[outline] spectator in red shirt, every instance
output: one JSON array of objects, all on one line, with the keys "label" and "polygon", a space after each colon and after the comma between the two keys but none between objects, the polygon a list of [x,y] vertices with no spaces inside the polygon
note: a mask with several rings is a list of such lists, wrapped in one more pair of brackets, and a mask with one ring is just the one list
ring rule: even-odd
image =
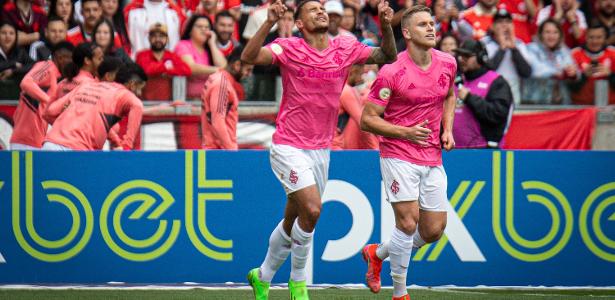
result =
[{"label": "spectator in red shirt", "polygon": [[241,45],[234,36],[236,26],[236,22],[232,15],[228,11],[224,10],[216,14],[214,28],[218,38],[216,43],[218,47],[225,57],[229,58],[227,57],[234,51],[232,50],[241,46]]},{"label": "spectator in red shirt", "polygon": [[18,37],[17,42],[18,46],[29,46],[41,38],[41,33],[47,25],[47,18],[46,13],[43,8],[32,3],[32,0],[15,0],[15,2],[12,1],[5,4],[3,10],[3,18],[14,25],[18,31]]},{"label": "spectator in red shirt", "polygon": [[[67,34],[67,41],[71,42],[75,46],[83,42],[88,42],[92,41],[92,34],[97,24],[102,18],[102,9],[100,0],[82,0],[81,12],[85,22],[81,25],[70,29]],[[118,36],[114,34],[114,46],[118,48],[122,46],[122,44]]]},{"label": "spectator in red shirt", "polygon": [[515,36],[526,44],[532,42],[532,37],[535,31],[535,17],[537,14],[537,8],[534,0],[500,0],[498,7],[500,9],[504,9],[512,15],[514,28],[515,28]]},{"label": "spectator in red shirt", "polygon": [[[462,30],[462,35],[467,36],[469,35],[476,40],[483,38],[487,33],[493,22],[493,18],[497,11],[498,0],[480,0],[475,5],[462,12],[460,18],[460,30]],[[471,33],[465,32],[465,30],[470,29],[471,27]]]},{"label": "spectator in red shirt", "polygon": [[139,52],[136,57],[136,63],[142,67],[149,78],[148,82],[143,92],[143,100],[167,100],[171,99],[171,76],[187,76],[191,75],[190,67],[179,57],[174,53],[165,49],[168,42],[168,30],[166,26],[160,23],[156,23],[149,29],[149,37],[150,49]]},{"label": "spectator in red shirt", "polygon": [[579,3],[575,0],[553,0],[552,4],[545,7],[539,11],[537,19],[537,24],[539,27],[541,23],[548,18],[552,18],[553,19],[561,24],[565,39],[565,44],[571,48],[582,45],[585,41],[585,32],[587,28],[587,24],[585,16],[582,11],[578,9]]},{"label": "spectator in red shirt", "polygon": [[606,44],[609,29],[602,25],[597,24],[590,27],[587,31],[587,39],[584,46],[577,48],[572,51],[572,56],[578,67],[582,73],[581,79],[571,87],[572,92],[572,100],[574,104],[578,104],[593,105],[596,93],[596,82],[605,80],[608,86],[603,88],[607,88],[608,104],[615,104],[615,49]]}]

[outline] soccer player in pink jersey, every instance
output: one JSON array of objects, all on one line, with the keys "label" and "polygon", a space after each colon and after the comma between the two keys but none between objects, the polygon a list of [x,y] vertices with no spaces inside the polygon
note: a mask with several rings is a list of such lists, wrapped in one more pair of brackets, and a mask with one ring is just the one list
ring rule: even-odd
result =
[{"label": "soccer player in pink jersey", "polygon": [[442,163],[442,148],[448,151],[454,148],[452,129],[456,97],[452,88],[457,68],[455,59],[449,54],[433,49],[436,44],[435,24],[429,8],[419,4],[405,11],[402,17],[402,31],[408,50],[399,54],[396,62],[382,68],[370,91],[369,100],[363,111],[361,125],[363,129],[382,136],[380,147],[382,177],[388,200],[391,204],[395,215],[395,226],[389,242],[367,245],[362,253],[368,264],[366,279],[371,291],[377,293],[380,289],[380,273],[382,261],[389,256],[393,285],[393,299],[410,299],[406,287],[406,279],[412,248],[421,246],[427,242],[434,242],[440,238],[446,225],[447,179]]},{"label": "soccer player in pink jersey", "polygon": [[10,142],[11,150],[26,150],[41,149],[47,130],[47,122],[42,118],[42,113],[50,101],[50,95],[55,93],[57,86],[57,81],[61,76],[60,71],[71,59],[71,53],[74,47],[69,42],[61,42],[54,46],[51,60],[42,61],[35,64],[33,68],[26,74],[20,84],[22,90],[17,108],[14,115],[14,130],[11,136]]},{"label": "soccer player in pink jersey", "polygon": [[277,64],[280,68],[284,90],[270,153],[270,160],[273,171],[282,184],[287,194],[286,208],[283,219],[273,231],[270,237],[268,252],[261,266],[250,271],[247,277],[257,299],[267,299],[270,282],[278,269],[292,252],[292,264],[289,285],[291,299],[308,299],[306,284],[307,276],[305,267],[312,241],[314,229],[321,211],[321,198],[328,177],[329,150],[337,120],[340,95],[350,68],[353,64],[374,63],[382,64],[394,61],[396,57],[395,43],[390,23],[394,13],[386,1],[381,1],[378,6],[383,38],[381,48],[370,48],[351,37],[341,36],[331,40],[327,34],[329,23],[328,16],[319,0],[300,1],[295,12],[295,25],[301,32],[303,37],[278,38],[263,48],[263,42],[273,26],[287,9],[280,0],[276,0],[269,6],[267,19],[246,46],[241,59],[250,64],[266,65]]},{"label": "soccer player in pink jersey", "polygon": [[106,58],[97,70],[103,81],[94,81],[80,85],[68,94],[52,103],[45,112],[44,117],[54,125],[44,140],[43,150],[67,151],[74,150],[101,150],[108,135],[109,130],[124,116],[128,116],[128,128],[119,145],[125,150],[133,149],[134,139],[140,127],[142,117],[143,105],[136,95],[140,94],[147,78],[143,70],[135,64],[123,65],[119,59]]}]

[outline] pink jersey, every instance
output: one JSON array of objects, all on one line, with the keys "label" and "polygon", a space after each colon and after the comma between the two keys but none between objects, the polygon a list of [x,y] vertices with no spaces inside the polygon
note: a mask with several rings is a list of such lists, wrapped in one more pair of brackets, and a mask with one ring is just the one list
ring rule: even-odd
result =
[{"label": "pink jersey", "polygon": [[48,60],[36,63],[30,71],[25,76],[20,84],[22,91],[20,95],[19,103],[14,115],[14,129],[10,141],[12,143],[23,144],[39,148],[41,147],[47,130],[47,122],[43,119],[42,114],[50,100],[50,94],[54,94],[57,86],[57,80],[61,75],[53,61]]},{"label": "pink jersey", "polygon": [[450,55],[432,48],[431,52],[432,62],[428,70],[424,71],[413,62],[406,51],[399,53],[397,61],[392,64],[386,65],[381,69],[376,80],[373,84],[369,96],[369,100],[377,105],[385,106],[384,119],[389,122],[396,125],[410,127],[427,120],[430,122],[425,126],[433,132],[426,141],[429,145],[424,147],[402,139],[382,137],[380,142],[381,156],[387,158],[395,158],[410,162],[418,165],[435,166],[442,164],[440,132],[444,101],[453,85],[457,67],[455,59]]},{"label": "pink jersey", "polygon": [[337,150],[346,149],[344,136],[348,127],[351,123],[360,123],[360,120],[362,112],[362,106],[360,102],[359,95],[357,91],[354,88],[347,84],[345,84],[342,93],[340,97],[340,104],[338,116],[345,114],[347,114],[347,121],[342,133],[338,125],[335,128],[333,141],[331,147],[333,150]]},{"label": "pink jersey", "polygon": [[201,95],[202,103],[201,121],[203,140],[203,148],[208,149],[226,149],[235,150],[238,148],[236,134],[236,129],[238,121],[238,96],[232,84],[236,81],[231,74],[225,70],[219,70],[209,76]]},{"label": "pink jersey", "polygon": [[316,50],[310,46],[301,38],[294,37],[277,39],[266,46],[271,51],[273,58],[273,64],[279,64],[284,88],[280,110],[276,119],[277,127],[273,137],[273,143],[288,145],[302,149],[321,149],[330,147],[337,120],[340,96],[352,64],[365,62],[371,53],[371,48],[350,37],[341,36],[333,40],[329,39],[329,47],[321,51]]},{"label": "pink jersey", "polygon": [[54,125],[44,140],[76,150],[100,150],[103,146],[109,131],[123,116],[128,116],[128,127],[120,145],[124,150],[133,149],[134,139],[140,127],[142,117],[143,105],[138,98],[121,84],[110,82],[89,82],[79,86],[65,96],[52,103],[45,112],[44,117]]},{"label": "pink jersey", "polygon": [[52,100],[53,101],[57,99],[61,98],[67,94],[81,84],[93,81],[96,81],[96,79],[91,73],[86,71],[80,70],[77,76],[76,76],[71,80],[65,79],[58,83],[57,91]]}]

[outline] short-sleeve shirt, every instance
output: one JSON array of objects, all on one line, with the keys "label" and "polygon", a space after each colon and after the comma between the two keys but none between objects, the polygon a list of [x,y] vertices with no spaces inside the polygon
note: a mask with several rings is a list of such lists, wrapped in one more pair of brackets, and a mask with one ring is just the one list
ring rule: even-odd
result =
[{"label": "short-sleeve shirt", "polygon": [[[190,55],[193,59],[196,64],[208,66],[212,65],[207,51],[200,52],[193,44],[191,40],[182,40],[176,45],[175,52],[180,58],[185,55]],[[208,77],[207,75],[193,75],[188,78],[187,87],[187,96],[190,98],[200,98],[201,91]]]},{"label": "short-sleeve shirt", "polygon": [[453,85],[457,67],[455,59],[450,55],[432,48],[431,52],[432,62],[427,70],[423,70],[414,63],[406,51],[399,53],[397,61],[392,64],[386,65],[381,69],[376,80],[373,84],[369,96],[369,101],[378,105],[385,107],[384,120],[399,126],[412,127],[428,119],[427,126],[432,132],[426,142],[428,146],[421,146],[404,139],[381,137],[380,144],[380,153],[383,158],[394,158],[425,166],[437,166],[442,164],[440,133],[444,102],[450,89]]},{"label": "short-sleeve shirt", "polygon": [[371,53],[371,48],[350,37],[344,36],[329,41],[329,47],[320,51],[309,46],[304,39],[295,37],[287,38],[278,38],[266,46],[272,53],[273,63],[279,65],[282,78],[283,88],[282,102],[276,122],[276,130],[273,136],[273,143],[288,145],[302,149],[324,149],[330,147],[338,115],[340,96],[351,66],[356,63],[361,64],[365,62]]}]

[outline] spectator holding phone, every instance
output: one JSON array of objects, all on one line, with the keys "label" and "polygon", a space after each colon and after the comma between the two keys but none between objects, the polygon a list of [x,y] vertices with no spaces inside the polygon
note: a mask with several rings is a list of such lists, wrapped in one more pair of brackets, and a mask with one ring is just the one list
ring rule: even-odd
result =
[{"label": "spectator holding phone", "polygon": [[[572,56],[582,73],[580,80],[571,86],[572,92],[572,100],[574,104],[583,104],[590,105],[595,104],[596,92],[600,93],[607,92],[608,104],[615,104],[615,92],[614,94],[615,78],[614,74],[615,66],[615,50],[611,47],[607,46],[608,34],[608,29],[603,25],[597,24],[591,26],[587,32],[587,37],[585,45],[577,48],[572,51]],[[605,89],[608,91],[600,90],[596,91],[596,86],[600,89]]]}]

